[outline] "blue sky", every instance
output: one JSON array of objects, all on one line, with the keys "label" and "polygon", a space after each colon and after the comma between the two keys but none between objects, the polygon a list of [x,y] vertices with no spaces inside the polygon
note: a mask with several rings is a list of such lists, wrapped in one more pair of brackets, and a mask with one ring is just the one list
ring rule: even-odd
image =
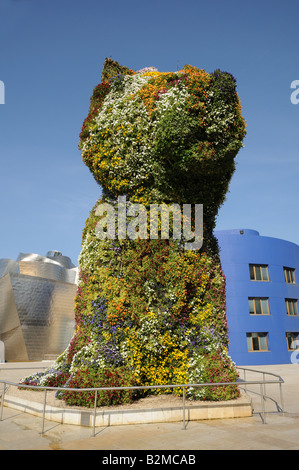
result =
[{"label": "blue sky", "polygon": [[236,171],[231,182],[230,191],[217,219],[217,229],[244,228],[256,229],[262,235],[280,238],[299,244],[298,193],[299,161],[298,156],[299,106],[291,103],[291,81],[299,80],[298,55],[298,26],[299,4],[297,0],[253,0],[249,2],[241,0],[182,1],[154,0],[150,2],[130,0],[109,2],[98,0],[0,0],[0,80],[5,84],[5,104],[0,104],[0,221],[0,258],[16,259],[20,252],[32,252],[45,255],[48,250],[57,249],[77,263],[84,223],[101,190],[83,163],[78,149],[79,135],[83,121],[87,114],[92,90],[99,83],[104,57],[110,57],[135,70],[152,65],[163,71],[174,71],[189,63],[211,72],[218,68],[235,76],[247,127],[245,146],[238,154]]}]

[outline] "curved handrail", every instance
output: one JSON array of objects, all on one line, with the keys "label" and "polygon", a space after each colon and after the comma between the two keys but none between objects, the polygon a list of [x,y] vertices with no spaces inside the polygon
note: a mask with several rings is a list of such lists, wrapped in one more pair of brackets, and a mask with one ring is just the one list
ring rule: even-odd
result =
[{"label": "curved handrail", "polygon": [[237,366],[237,369],[247,371],[258,373],[270,375],[277,377],[278,377],[278,379],[282,381],[283,384],[284,382],[284,380],[277,374],[275,374],[271,372],[266,371],[262,371],[254,369]]},{"label": "curved handrail", "polygon": [[[285,381],[278,375],[273,373],[240,367],[236,368],[246,371],[259,372],[263,374],[263,380],[251,381],[238,379],[236,382],[224,382],[196,383],[194,384],[190,383],[180,384],[137,386],[107,387],[70,388],[66,387],[54,387],[38,385],[29,385],[0,379],[0,383],[4,384],[1,401],[0,418],[0,422],[2,419],[4,401],[6,389],[6,385],[32,389],[43,390],[44,392],[43,416],[42,425],[42,435],[44,432],[44,425],[46,402],[46,395],[47,391],[75,391],[80,392],[90,391],[95,391],[93,430],[93,435],[95,435],[95,424],[97,396],[97,391],[121,390],[156,389],[183,388],[183,429],[186,429],[185,420],[185,389],[193,387],[217,386],[250,385],[255,384],[260,386],[261,404],[262,402],[263,423],[265,423],[265,410],[264,408],[265,388],[263,392],[262,386],[278,383],[280,387],[281,406],[281,410],[283,413],[283,401],[281,385]],[[40,367],[24,367],[20,368],[10,367],[12,368],[6,367],[1,370],[12,370],[42,368]],[[265,380],[265,374],[271,375],[278,378],[278,380]]]}]

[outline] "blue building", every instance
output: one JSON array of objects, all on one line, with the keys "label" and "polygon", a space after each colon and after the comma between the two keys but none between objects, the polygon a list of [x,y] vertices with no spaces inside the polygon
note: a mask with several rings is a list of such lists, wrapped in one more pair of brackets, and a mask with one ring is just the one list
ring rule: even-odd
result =
[{"label": "blue building", "polygon": [[232,359],[238,365],[260,365],[299,362],[299,320],[298,309],[299,287],[299,245],[283,240],[269,237],[260,236],[256,230],[237,229],[214,232],[219,244],[222,267],[226,278],[227,286],[227,316],[230,343],[229,352]]}]

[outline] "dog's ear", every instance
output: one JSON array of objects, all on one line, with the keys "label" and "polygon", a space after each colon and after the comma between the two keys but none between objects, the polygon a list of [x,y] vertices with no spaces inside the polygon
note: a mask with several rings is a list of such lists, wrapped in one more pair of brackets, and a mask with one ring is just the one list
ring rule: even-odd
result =
[{"label": "dog's ear", "polygon": [[104,67],[103,65],[102,75],[101,77],[102,81],[107,81],[112,77],[116,76],[119,74],[125,75],[130,74],[130,76],[133,72],[133,71],[124,66],[121,66],[118,62],[113,60],[109,58],[105,58]]}]

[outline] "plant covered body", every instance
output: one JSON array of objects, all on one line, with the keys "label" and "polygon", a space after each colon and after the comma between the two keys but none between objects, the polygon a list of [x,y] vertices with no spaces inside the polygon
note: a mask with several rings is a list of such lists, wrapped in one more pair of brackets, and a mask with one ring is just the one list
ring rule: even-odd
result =
[{"label": "plant covered body", "polygon": [[[224,200],[235,167],[234,160],[242,144],[246,132],[234,78],[231,74],[217,70],[211,74],[189,65],[177,72],[162,73],[151,67],[135,72],[109,59],[105,60],[101,83],[94,89],[88,115],[83,124],[80,136],[80,147],[83,160],[102,188],[102,195],[93,208],[83,231],[81,254],[79,258],[80,278],[75,304],[75,332],[70,344],[48,371],[24,379],[23,383],[72,387],[116,387],[136,385],[172,385],[188,383],[201,383],[234,382],[237,377],[236,367],[227,354],[228,338],[226,315],[225,280],[221,267],[217,243],[213,235],[217,213]],[[98,239],[95,229],[100,218],[97,214],[97,207],[104,202],[115,205],[119,195],[125,195],[130,202],[142,204],[147,207],[151,204],[204,204],[204,242],[201,250],[185,250],[181,240],[165,239],[161,236],[156,239]],[[147,391],[104,391],[98,394],[98,406],[124,403],[147,393],[182,393],[181,388]],[[189,388],[188,397],[209,400],[224,400],[237,397],[239,392],[236,386]],[[93,406],[94,393],[58,392],[58,397],[73,405]]]}]

